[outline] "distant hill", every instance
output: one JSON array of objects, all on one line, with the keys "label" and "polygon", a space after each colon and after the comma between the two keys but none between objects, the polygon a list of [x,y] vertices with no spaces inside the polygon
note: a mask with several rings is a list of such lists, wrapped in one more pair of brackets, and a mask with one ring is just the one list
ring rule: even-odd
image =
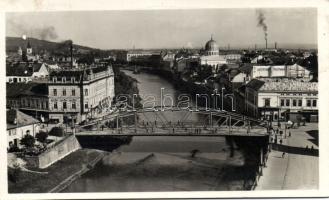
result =
[{"label": "distant hill", "polygon": [[[33,38],[29,38],[29,40],[34,52],[38,52],[42,50],[45,50],[49,52],[54,52],[61,51],[64,49],[69,49],[69,44],[67,41],[59,42],[52,42],[44,40],[41,40]],[[23,49],[25,49],[27,44],[27,40],[23,40],[22,38],[18,37],[6,37],[6,51],[7,53],[12,52],[16,52],[19,46]],[[82,53],[86,53],[92,50],[95,50],[92,48],[73,44],[73,48],[74,48],[76,52]]]}]

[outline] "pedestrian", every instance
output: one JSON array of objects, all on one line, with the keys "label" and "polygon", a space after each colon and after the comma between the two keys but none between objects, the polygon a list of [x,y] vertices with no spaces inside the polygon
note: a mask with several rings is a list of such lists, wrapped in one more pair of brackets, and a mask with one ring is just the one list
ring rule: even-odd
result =
[{"label": "pedestrian", "polygon": [[286,157],[285,156],[285,152],[282,153],[282,158]]},{"label": "pedestrian", "polygon": [[313,144],[311,147],[312,152],[314,149]]},{"label": "pedestrian", "polygon": [[289,131],[289,137],[291,137],[291,131]]},{"label": "pedestrian", "polygon": [[280,144],[282,145],[282,141],[283,142],[281,138],[280,140]]}]

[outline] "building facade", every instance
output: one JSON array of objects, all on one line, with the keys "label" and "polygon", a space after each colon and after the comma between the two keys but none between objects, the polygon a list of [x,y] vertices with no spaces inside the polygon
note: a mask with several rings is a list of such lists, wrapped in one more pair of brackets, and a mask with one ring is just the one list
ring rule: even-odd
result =
[{"label": "building facade", "polygon": [[254,65],[252,70],[251,73],[251,78],[270,77],[283,77],[298,78],[311,79],[310,71],[303,67],[297,64],[293,64],[295,65],[273,65],[275,66],[267,65],[263,65],[265,66],[259,65]]},{"label": "building facade", "polygon": [[102,112],[105,107],[111,106],[111,103],[114,96],[114,75],[111,66],[100,66],[81,70],[74,70],[60,71],[51,73],[48,85],[49,95],[49,120],[55,122],[76,123],[95,117]]},{"label": "building facade", "polygon": [[12,110],[7,110],[7,149],[8,149],[15,146],[20,148],[20,140],[26,135],[30,135],[34,136],[39,132],[40,128],[40,126],[39,121],[30,116],[23,113],[15,109],[10,109]]},{"label": "building facade", "polygon": [[253,79],[235,91],[237,99],[238,111],[250,116],[276,121],[281,119],[297,121],[298,117],[305,117],[307,121],[311,121],[313,119],[318,117],[318,82],[303,82],[298,80],[285,78],[287,79],[261,79],[263,80]]}]

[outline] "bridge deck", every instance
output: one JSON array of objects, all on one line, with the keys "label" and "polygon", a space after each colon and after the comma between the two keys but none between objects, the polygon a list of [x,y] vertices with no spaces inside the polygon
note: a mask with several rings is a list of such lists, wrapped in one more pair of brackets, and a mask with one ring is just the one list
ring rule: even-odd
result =
[{"label": "bridge deck", "polygon": [[186,129],[182,128],[168,129],[163,129],[159,128],[155,129],[148,129],[138,128],[135,130],[134,128],[112,129],[97,130],[83,131],[76,133],[76,135],[81,136],[250,136],[259,136],[264,136],[268,135],[265,128],[258,128],[249,130],[248,132],[246,128],[236,128],[229,130],[229,128],[225,128],[221,127],[220,129],[215,128],[209,129],[209,128],[205,130],[201,128],[195,129]]}]

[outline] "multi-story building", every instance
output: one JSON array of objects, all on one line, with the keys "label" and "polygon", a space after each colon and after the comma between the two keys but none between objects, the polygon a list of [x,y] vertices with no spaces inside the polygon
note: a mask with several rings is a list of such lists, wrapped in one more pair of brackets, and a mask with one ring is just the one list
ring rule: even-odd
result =
[{"label": "multi-story building", "polygon": [[137,58],[149,57],[154,54],[153,53],[149,51],[141,50],[131,50],[127,51],[124,51],[118,52],[117,57],[118,60],[122,61],[129,62]]},{"label": "multi-story building", "polygon": [[304,67],[297,64],[292,64],[294,65],[273,65],[275,66],[267,65],[262,66],[260,65],[254,65],[252,70],[251,73],[251,78],[270,77],[284,77],[299,78],[303,78],[310,79],[312,78],[309,70]]},{"label": "multi-story building", "polygon": [[15,146],[17,147],[21,146],[20,144],[20,140],[26,135],[30,135],[34,136],[39,132],[40,128],[39,123],[40,125],[40,122],[34,118],[26,114],[15,109],[10,109],[12,110],[7,110],[7,149],[8,149]]},{"label": "multi-story building", "polygon": [[317,118],[318,114],[318,82],[304,82],[293,79],[284,78],[275,80],[270,78],[261,80],[253,79],[245,85],[239,88],[236,93],[238,110],[250,116],[258,117],[262,117],[273,120],[277,120],[281,118],[289,119],[295,121],[302,116],[309,120]]},{"label": "multi-story building", "polygon": [[111,106],[111,103],[114,96],[114,75],[111,66],[99,66],[86,69],[78,70],[55,71],[50,74],[50,78],[48,83],[49,99],[49,120],[59,122],[80,122],[96,116],[103,111],[104,107]]}]

